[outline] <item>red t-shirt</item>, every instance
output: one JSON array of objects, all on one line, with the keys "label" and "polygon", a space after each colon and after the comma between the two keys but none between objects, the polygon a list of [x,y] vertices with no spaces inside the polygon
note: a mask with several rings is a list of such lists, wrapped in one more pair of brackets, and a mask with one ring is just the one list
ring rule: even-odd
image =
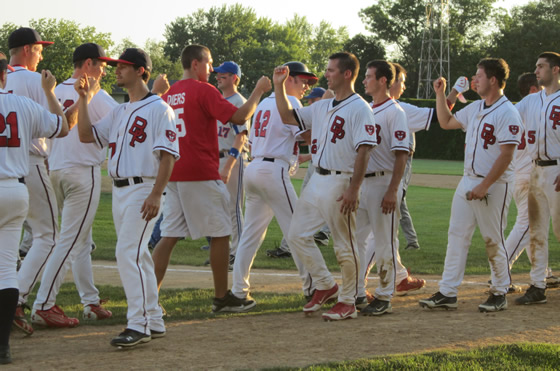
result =
[{"label": "red t-shirt", "polygon": [[181,156],[174,166],[170,181],[196,181],[217,180],[221,179],[219,173],[219,152],[217,128],[217,120],[226,124],[238,108],[227,101],[220,93],[217,88],[207,83],[191,79],[177,81],[162,98],[166,102],[173,108],[177,119],[177,134],[179,138],[179,149]]}]

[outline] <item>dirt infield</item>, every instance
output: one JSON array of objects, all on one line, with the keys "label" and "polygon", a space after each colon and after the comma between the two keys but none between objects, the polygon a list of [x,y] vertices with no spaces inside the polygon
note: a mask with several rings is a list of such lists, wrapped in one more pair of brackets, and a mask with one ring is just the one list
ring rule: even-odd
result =
[{"label": "dirt infield", "polygon": [[[127,369],[254,369],[276,366],[303,366],[321,362],[350,360],[388,354],[424,352],[439,349],[468,349],[485,345],[518,342],[536,342],[559,343],[560,318],[557,314],[560,301],[560,290],[548,290],[548,304],[522,307],[514,305],[512,295],[508,311],[492,314],[479,313],[476,306],[486,299],[486,276],[468,276],[460,290],[458,311],[421,309],[416,301],[436,291],[439,277],[427,276],[428,286],[412,295],[393,298],[393,314],[377,318],[366,317],[340,322],[324,322],[318,313],[308,318],[301,313],[259,315],[197,321],[168,322],[167,336],[129,350],[117,350],[109,345],[109,341],[123,326],[82,326],[72,329],[40,330],[30,337],[22,337],[18,331],[14,333],[11,341],[14,363],[2,369],[28,369],[32,370],[97,368],[102,369],[122,368]],[[252,276],[256,301],[260,291],[299,292],[296,272],[257,270]],[[203,267],[174,266],[166,278],[165,287],[212,287],[211,272]],[[94,272],[99,284],[114,283],[117,272],[113,262],[94,262]],[[528,275],[516,275],[513,280],[518,283],[528,282]],[[376,286],[376,280],[372,278],[370,286]]]}]

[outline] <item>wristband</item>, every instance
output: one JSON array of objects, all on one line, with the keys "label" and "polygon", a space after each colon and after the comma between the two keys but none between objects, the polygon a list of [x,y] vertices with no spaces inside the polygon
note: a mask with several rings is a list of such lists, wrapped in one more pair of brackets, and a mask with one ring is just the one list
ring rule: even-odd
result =
[{"label": "wristband", "polygon": [[239,155],[239,151],[235,148],[232,147],[229,151],[228,154],[236,159],[237,159]]}]

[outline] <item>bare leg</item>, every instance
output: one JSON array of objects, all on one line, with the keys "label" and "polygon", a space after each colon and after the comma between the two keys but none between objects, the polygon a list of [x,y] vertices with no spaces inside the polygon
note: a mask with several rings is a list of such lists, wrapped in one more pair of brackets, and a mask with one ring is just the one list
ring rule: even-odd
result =
[{"label": "bare leg", "polygon": [[226,295],[228,288],[228,278],[229,256],[229,236],[225,236],[223,237],[212,237],[210,247],[210,262],[213,274],[215,290],[215,298],[221,298]]},{"label": "bare leg", "polygon": [[173,237],[162,237],[154,249],[152,257],[154,264],[154,268],[157,281],[158,291],[159,291],[168,266],[169,264],[173,249],[177,242],[179,238]]}]

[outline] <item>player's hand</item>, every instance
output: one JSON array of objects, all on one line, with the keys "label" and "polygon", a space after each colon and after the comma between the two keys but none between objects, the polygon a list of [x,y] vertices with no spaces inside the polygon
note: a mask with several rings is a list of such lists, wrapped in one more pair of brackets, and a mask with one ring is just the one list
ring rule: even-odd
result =
[{"label": "player's hand", "polygon": [[227,166],[223,166],[225,167],[220,172],[220,176],[224,184],[227,184],[230,178],[231,174],[231,168],[227,168]]},{"label": "player's hand", "polygon": [[273,81],[275,85],[279,84],[277,85],[283,84],[289,75],[289,67],[287,66],[279,66],[275,68],[273,76]]},{"label": "player's hand", "polygon": [[440,77],[433,82],[433,87],[436,94],[444,94],[446,87],[446,82],[445,78],[441,77]]},{"label": "player's hand", "polygon": [[464,76],[460,76],[455,83],[456,84],[452,87],[460,94],[463,93],[469,90],[469,82],[468,78]]},{"label": "player's hand", "polygon": [[396,210],[397,200],[397,191],[387,190],[386,194],[385,194],[381,204],[381,206],[383,214],[390,214]]},{"label": "player's hand", "polygon": [[86,74],[83,74],[82,76],[75,80],[74,87],[80,97],[86,97],[88,93],[89,89],[89,81]]},{"label": "player's hand", "polygon": [[156,95],[160,96],[164,94],[169,90],[170,86],[168,79],[166,74],[159,74],[157,78],[155,79],[151,92]]},{"label": "player's hand", "polygon": [[467,192],[466,196],[467,200],[481,200],[486,199],[487,201],[488,193],[488,188],[481,183],[472,189],[471,191]]},{"label": "player's hand", "polygon": [[269,78],[265,76],[262,76],[257,82],[256,87],[255,85],[255,90],[260,90],[263,94],[271,90],[272,88],[271,82]]},{"label": "player's hand", "polygon": [[42,70],[41,75],[41,81],[42,87],[45,92],[53,92],[56,85],[56,79],[49,70]]},{"label": "player's hand", "polygon": [[337,202],[341,202],[340,212],[345,215],[349,215],[357,210],[358,206],[358,192],[353,190],[349,187],[337,200]]},{"label": "player's hand", "polygon": [[161,202],[161,195],[153,194],[155,193],[151,193],[146,199],[143,204],[141,209],[142,217],[144,220],[148,221],[157,216],[158,215]]},{"label": "player's hand", "polygon": [[556,192],[560,192],[560,175],[558,175],[555,180],[553,184],[555,185],[555,190]]},{"label": "player's hand", "polygon": [[302,154],[298,155],[298,163],[301,164],[311,160],[311,154]]},{"label": "player's hand", "polygon": [[88,77],[88,84],[89,88],[87,96],[89,102],[99,91],[101,89],[99,80],[93,77]]}]

